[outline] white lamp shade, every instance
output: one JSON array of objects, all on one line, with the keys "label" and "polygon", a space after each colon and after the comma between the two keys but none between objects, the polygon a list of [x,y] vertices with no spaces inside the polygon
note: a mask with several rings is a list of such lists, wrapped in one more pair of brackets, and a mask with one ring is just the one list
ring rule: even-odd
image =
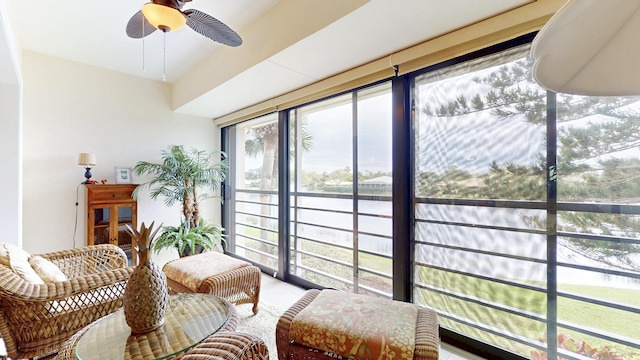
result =
[{"label": "white lamp shade", "polygon": [[78,156],[78,165],[87,166],[92,166],[96,165],[96,155],[92,153],[80,153]]},{"label": "white lamp shade", "polygon": [[640,67],[637,60],[640,55],[640,1],[618,0],[570,0],[558,11],[540,31],[532,43],[531,56],[534,62],[533,75],[536,81],[546,89],[561,93],[596,96],[623,96],[640,94]]},{"label": "white lamp shade", "polygon": [[186,18],[181,12],[173,8],[166,6],[153,3],[147,3],[142,8],[142,13],[150,24],[157,28],[163,30],[168,29],[168,31],[176,31],[183,27],[186,23]]}]

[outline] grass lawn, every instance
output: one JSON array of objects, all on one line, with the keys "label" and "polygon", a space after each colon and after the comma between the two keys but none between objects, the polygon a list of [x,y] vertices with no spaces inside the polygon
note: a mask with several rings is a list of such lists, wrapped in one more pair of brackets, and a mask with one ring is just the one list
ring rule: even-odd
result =
[{"label": "grass lawn", "polygon": [[[420,273],[422,282],[455,292],[465,294],[491,302],[521,309],[538,314],[546,314],[546,294],[539,292],[450,273],[424,270]],[[481,305],[426,291],[421,291],[420,303],[429,305],[441,311],[459,316],[531,339],[539,339],[545,336],[546,324],[533,320],[510,314]],[[640,338],[640,314],[628,312],[560,297],[558,301],[558,320],[631,338]],[[559,290],[583,295],[605,300],[632,305],[640,305],[640,291],[625,289],[616,289],[603,287],[576,285],[560,285]],[[453,321],[445,320],[443,325],[466,333],[487,341],[527,355],[530,349],[470,327],[464,327]],[[583,341],[594,347],[611,346],[610,342],[560,328],[558,332],[569,336],[576,340]],[[640,359],[640,351],[619,346],[613,349],[625,359]]]}]

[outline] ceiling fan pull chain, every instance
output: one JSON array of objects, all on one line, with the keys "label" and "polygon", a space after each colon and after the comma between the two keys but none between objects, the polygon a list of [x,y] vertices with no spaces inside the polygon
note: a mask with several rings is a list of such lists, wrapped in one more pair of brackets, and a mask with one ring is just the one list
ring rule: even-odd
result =
[{"label": "ceiling fan pull chain", "polygon": [[[142,40],[142,67],[143,73],[145,70],[145,39],[143,35]],[[146,23],[144,16],[141,17],[142,23],[142,33],[145,34],[145,21]]]},{"label": "ceiling fan pull chain", "polygon": [[163,31],[163,81],[167,82],[166,81],[166,32]]}]

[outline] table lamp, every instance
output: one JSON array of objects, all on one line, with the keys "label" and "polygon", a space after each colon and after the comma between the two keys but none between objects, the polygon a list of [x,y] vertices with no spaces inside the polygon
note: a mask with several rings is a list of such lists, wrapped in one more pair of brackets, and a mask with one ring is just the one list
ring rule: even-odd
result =
[{"label": "table lamp", "polygon": [[78,165],[85,167],[85,173],[84,175],[86,179],[82,184],[89,184],[94,183],[90,179],[92,176],[91,171],[91,167],[96,165],[96,155],[92,153],[80,153],[78,156],[78,162],[77,160]]}]

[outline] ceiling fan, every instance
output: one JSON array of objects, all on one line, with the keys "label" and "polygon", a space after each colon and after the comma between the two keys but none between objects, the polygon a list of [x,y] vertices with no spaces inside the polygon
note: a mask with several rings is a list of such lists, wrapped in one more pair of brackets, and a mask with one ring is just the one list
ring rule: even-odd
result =
[{"label": "ceiling fan", "polygon": [[212,40],[229,46],[236,47],[242,44],[242,39],[236,32],[217,19],[203,12],[193,9],[181,10],[184,5],[192,0],[154,0],[143,5],[142,9],[134,14],[128,22],[126,29],[127,35],[132,38],[142,38],[152,33],[157,29],[165,32],[176,31],[183,27],[185,24],[195,31]]}]

